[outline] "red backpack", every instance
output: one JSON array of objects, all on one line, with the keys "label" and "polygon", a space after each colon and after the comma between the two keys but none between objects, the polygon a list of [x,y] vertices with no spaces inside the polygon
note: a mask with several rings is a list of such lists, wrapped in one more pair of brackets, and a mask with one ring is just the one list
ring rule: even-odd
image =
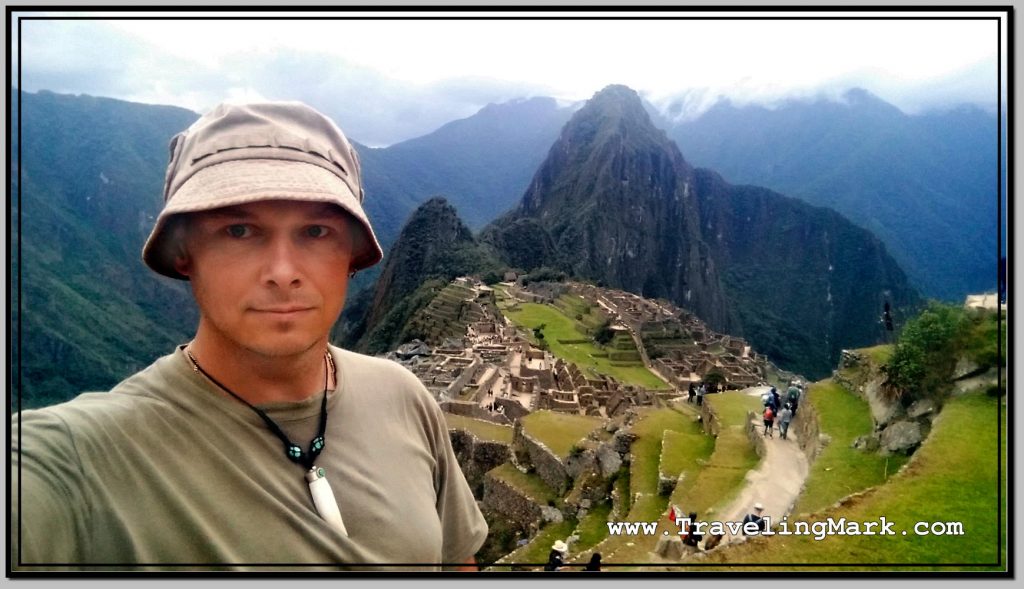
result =
[{"label": "red backpack", "polygon": [[771,408],[772,407],[766,407],[765,410],[763,418],[766,420],[771,420],[774,418],[774,414]]}]

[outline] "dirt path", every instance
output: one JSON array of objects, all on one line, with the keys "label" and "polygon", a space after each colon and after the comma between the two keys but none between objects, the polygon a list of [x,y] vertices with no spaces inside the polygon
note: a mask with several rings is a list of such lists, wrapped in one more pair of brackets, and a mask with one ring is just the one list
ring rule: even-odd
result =
[{"label": "dirt path", "polygon": [[[752,512],[752,506],[756,503],[761,503],[764,507],[764,516],[770,517],[774,525],[782,518],[788,515],[793,506],[808,475],[808,463],[804,454],[798,446],[795,432],[791,428],[788,433],[788,440],[782,440],[776,424],[773,438],[764,438],[766,452],[757,469],[748,472],[744,488],[732,503],[716,515],[715,519],[719,521],[741,521],[745,515]],[[761,397],[770,387],[750,387],[744,391],[749,395]],[[759,419],[756,423],[759,432],[763,431],[763,423]],[[723,544],[733,539],[728,532],[723,539]]]}]

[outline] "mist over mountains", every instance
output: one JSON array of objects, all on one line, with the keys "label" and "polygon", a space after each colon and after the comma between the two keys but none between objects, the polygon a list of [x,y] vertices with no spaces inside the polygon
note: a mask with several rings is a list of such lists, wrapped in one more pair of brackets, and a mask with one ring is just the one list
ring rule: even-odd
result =
[{"label": "mist over mountains", "polygon": [[[134,104],[110,99],[14,91],[12,113],[17,114],[17,99],[22,100],[22,143],[13,135],[13,155],[21,148],[22,163],[12,162],[12,230],[21,222],[21,267],[12,252],[13,271],[21,271],[21,308],[22,398],[28,405],[50,403],[89,390],[103,390],[190,338],[197,320],[187,283],[157,277],[140,262],[141,247],[159,208],[168,139],[199,116],[184,109]],[[386,249],[395,242],[415,208],[441,194],[458,222],[473,232],[520,204],[574,109],[559,107],[551,98],[492,105],[470,118],[453,122],[424,137],[380,149],[359,147],[367,189],[367,210]],[[676,203],[652,203],[632,222],[635,227],[670,208],[675,225],[665,224],[656,230],[665,240],[644,237],[646,245],[666,260],[707,268],[707,289],[697,288],[697,274],[686,274],[691,300],[719,301],[702,304],[718,325],[743,325],[745,311],[719,304],[722,297],[734,299],[736,286],[756,279],[735,275],[746,263],[729,229],[747,218],[760,219],[759,230],[778,232],[777,239],[791,245],[792,229],[752,210],[739,217],[724,204],[732,200],[777,202],[756,189],[739,187],[729,171],[721,178],[685,163],[703,161],[667,146],[677,130],[670,128],[668,136],[655,137],[646,130],[636,137],[659,147],[633,162],[627,179],[634,187],[631,199],[641,198],[638,182],[668,190],[667,177],[690,187],[691,196]],[[522,267],[560,247],[546,225],[531,215],[518,215],[487,240],[488,256],[503,250],[508,265]],[[966,183],[981,155],[958,153],[959,129],[973,129],[967,110],[950,112],[945,136],[935,132],[928,153],[963,156],[961,179]],[[663,271],[664,276],[646,276],[636,288],[667,296],[685,290],[679,277]],[[352,289],[351,311],[361,310],[355,293],[360,286],[369,287],[385,267],[358,275]],[[593,219],[594,227],[612,228],[593,211],[564,208],[565,214]],[[601,266],[599,258],[570,257],[579,271],[593,272]],[[620,276],[639,275],[645,264],[618,261]],[[777,332],[778,320],[748,305],[766,324],[765,333]],[[912,173],[911,167],[889,165],[860,172]],[[711,220],[719,231],[690,227],[695,215]],[[693,197],[699,184],[724,208]],[[624,170],[599,171],[593,180],[609,181]],[[936,265],[946,262],[947,248],[930,253]],[[797,218],[814,208],[792,202]],[[977,239],[994,238],[994,220]],[[710,254],[720,240],[726,242],[725,254]],[[772,296],[789,299],[786,288],[771,290]],[[691,128],[690,139],[698,150],[700,134]],[[800,160],[800,150],[775,150]],[[916,182],[927,187],[931,176],[920,174]],[[716,131],[708,125],[703,137],[714,138]],[[579,244],[564,233],[563,245]],[[960,209],[939,207],[932,215]],[[885,258],[869,245],[876,262]],[[628,132],[622,147],[631,146]],[[657,182],[646,176],[658,172]]]}]

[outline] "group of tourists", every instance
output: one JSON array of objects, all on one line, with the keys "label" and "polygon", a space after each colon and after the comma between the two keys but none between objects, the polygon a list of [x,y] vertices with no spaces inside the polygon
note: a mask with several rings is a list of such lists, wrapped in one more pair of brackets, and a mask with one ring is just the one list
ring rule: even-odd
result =
[{"label": "group of tourists", "polygon": [[802,390],[797,381],[791,381],[786,396],[786,400],[784,404],[775,386],[772,386],[769,392],[762,396],[763,406],[763,418],[764,428],[763,437],[773,437],[774,423],[777,419],[779,423],[780,439],[786,439],[790,423],[796,414],[802,392]]},{"label": "group of tourists", "polygon": [[692,382],[689,382],[688,391],[687,403],[696,403],[697,406],[701,406],[703,403],[704,396],[708,394],[713,394],[719,391],[718,385],[714,383],[706,383],[702,382],[698,385],[696,385]]}]

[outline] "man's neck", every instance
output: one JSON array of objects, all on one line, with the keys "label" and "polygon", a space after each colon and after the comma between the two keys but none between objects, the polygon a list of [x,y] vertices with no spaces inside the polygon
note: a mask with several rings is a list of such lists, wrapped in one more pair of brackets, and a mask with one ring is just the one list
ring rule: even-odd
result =
[{"label": "man's neck", "polygon": [[254,405],[276,402],[300,401],[323,391],[325,387],[325,372],[327,388],[334,387],[334,376],[325,357],[326,341],[299,354],[286,356],[267,356],[242,348],[217,345],[213,338],[204,337],[201,330],[188,346],[187,350],[203,370],[232,392]]}]

